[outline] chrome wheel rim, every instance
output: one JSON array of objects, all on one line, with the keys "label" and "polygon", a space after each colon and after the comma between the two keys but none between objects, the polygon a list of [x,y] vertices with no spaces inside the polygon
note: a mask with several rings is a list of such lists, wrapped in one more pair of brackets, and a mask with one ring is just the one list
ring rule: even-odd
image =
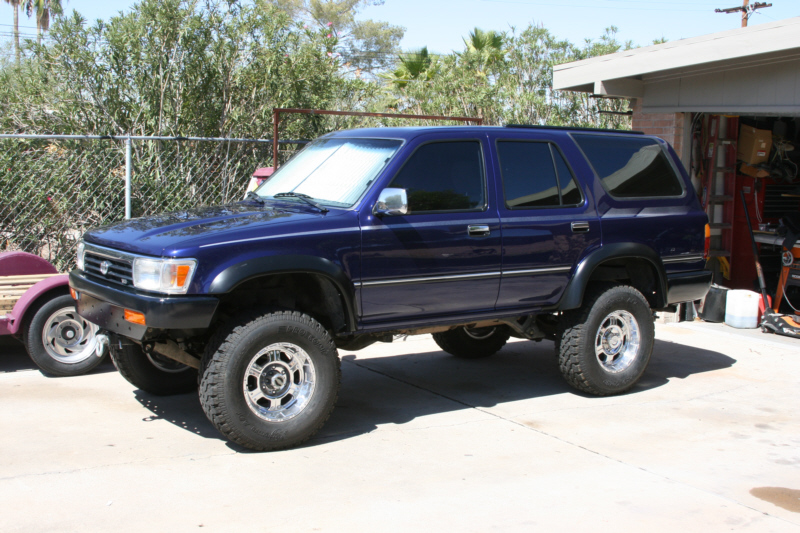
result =
[{"label": "chrome wheel rim", "polygon": [[97,345],[96,334],[98,327],[77,314],[73,305],[59,309],[49,316],[42,331],[42,340],[45,351],[53,359],[64,364],[77,364],[93,356]]},{"label": "chrome wheel rim", "polygon": [[308,405],[315,389],[315,367],[309,355],[300,347],[291,343],[274,343],[260,350],[250,361],[247,367],[243,381],[243,391],[248,406],[253,413],[265,420],[275,422],[286,421],[300,414]]},{"label": "chrome wheel rim", "polygon": [[608,314],[601,323],[598,329],[595,340],[595,355],[602,369],[610,373],[619,373],[630,367],[640,352],[641,338],[640,329],[637,321],[631,313],[622,309]]},{"label": "chrome wheel rim", "polygon": [[464,326],[464,331],[467,336],[473,339],[478,340],[484,340],[492,336],[496,332],[496,327],[470,328]]}]

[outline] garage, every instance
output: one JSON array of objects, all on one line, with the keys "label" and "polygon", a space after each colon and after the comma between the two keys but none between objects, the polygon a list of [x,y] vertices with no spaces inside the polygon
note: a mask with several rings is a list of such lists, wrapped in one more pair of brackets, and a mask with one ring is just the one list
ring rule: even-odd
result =
[{"label": "garage", "polygon": [[747,219],[754,232],[766,284],[774,309],[793,314],[800,304],[800,245],[793,244],[800,229],[800,181],[797,176],[800,157],[800,17],[620,52],[554,67],[554,89],[586,92],[597,98],[630,99],[633,130],[658,136],[672,144],[690,173],[697,194],[710,220],[709,269],[715,272],[715,281],[721,288],[759,291],[757,269]]}]

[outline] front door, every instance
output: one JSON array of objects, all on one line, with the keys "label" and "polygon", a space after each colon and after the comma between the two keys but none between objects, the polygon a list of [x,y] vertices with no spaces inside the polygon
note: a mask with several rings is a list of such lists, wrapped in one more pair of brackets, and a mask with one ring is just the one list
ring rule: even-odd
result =
[{"label": "front door", "polygon": [[406,215],[376,217],[368,213],[362,215],[362,277],[361,281],[362,319],[365,324],[402,322],[422,316],[447,318],[463,313],[494,309],[500,282],[500,222],[487,183],[486,169],[487,141],[484,137],[427,142],[423,139],[409,147],[413,152],[387,186],[406,189],[410,211]]}]

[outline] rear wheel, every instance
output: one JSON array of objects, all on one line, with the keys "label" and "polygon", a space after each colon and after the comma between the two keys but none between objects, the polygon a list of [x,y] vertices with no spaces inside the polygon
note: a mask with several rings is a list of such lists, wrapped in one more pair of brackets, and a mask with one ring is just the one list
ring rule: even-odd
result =
[{"label": "rear wheel", "polygon": [[564,313],[559,337],[556,346],[561,371],[568,383],[579,390],[597,395],[608,395],[622,393],[633,387],[643,374],[650,360],[654,339],[654,327],[652,313],[644,296],[632,286],[597,286],[586,293],[582,309]]},{"label": "rear wheel", "polygon": [[74,300],[68,295],[60,295],[43,304],[36,312],[24,333],[24,343],[31,358],[44,374],[54,376],[74,376],[84,374],[92,370],[102,362],[103,358],[96,355],[97,341],[96,336],[98,327],[77,314]]},{"label": "rear wheel", "polygon": [[506,343],[510,336],[506,327],[501,326],[477,328],[460,327],[443,332],[433,334],[433,339],[442,350],[456,357],[470,359],[488,357],[500,350]]},{"label": "rear wheel", "polygon": [[297,312],[283,311],[242,319],[239,326],[232,329],[217,348],[211,344],[204,360],[204,369],[200,386],[200,400],[207,417],[223,435],[232,441],[252,450],[263,451],[281,449],[300,444],[316,433],[330,416],[338,394],[340,379],[340,362],[333,340],[321,324],[307,315]]},{"label": "rear wheel", "polygon": [[197,372],[192,368],[158,354],[149,354],[144,352],[141,347],[135,343],[117,340],[111,342],[110,350],[111,358],[119,372],[126,380],[136,387],[151,394],[163,396],[190,392],[197,388]]}]

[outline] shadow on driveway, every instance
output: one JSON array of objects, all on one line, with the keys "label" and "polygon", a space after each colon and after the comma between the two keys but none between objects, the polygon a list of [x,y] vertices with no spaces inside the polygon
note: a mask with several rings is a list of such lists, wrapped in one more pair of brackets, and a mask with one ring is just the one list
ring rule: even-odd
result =
[{"label": "shadow on driveway", "polygon": [[[343,439],[371,432],[386,424],[403,424],[423,416],[479,407],[488,408],[504,403],[566,393],[584,395],[568,386],[560,374],[552,342],[512,342],[492,358],[473,360],[458,359],[440,351],[371,358],[368,351],[362,355],[342,353],[342,385],[336,407],[330,419],[307,446]],[[686,379],[689,375],[730,368],[737,360],[719,353],[685,345],[656,340],[653,356],[646,373],[630,394],[663,386],[673,379]],[[194,393],[160,398],[136,390],[136,399],[153,414],[143,421],[164,420],[202,437],[222,439],[220,435],[206,418]],[[237,445],[229,444],[230,448],[238,452],[248,452]]]}]

